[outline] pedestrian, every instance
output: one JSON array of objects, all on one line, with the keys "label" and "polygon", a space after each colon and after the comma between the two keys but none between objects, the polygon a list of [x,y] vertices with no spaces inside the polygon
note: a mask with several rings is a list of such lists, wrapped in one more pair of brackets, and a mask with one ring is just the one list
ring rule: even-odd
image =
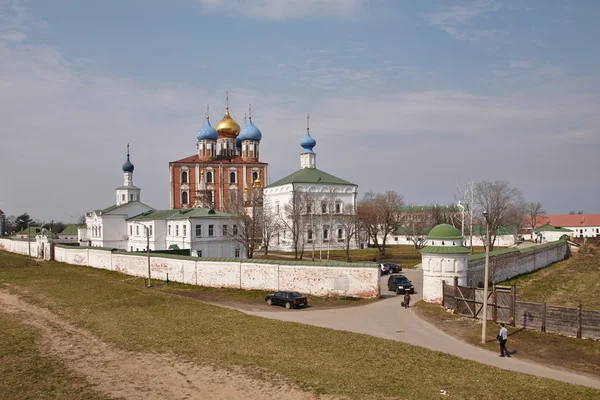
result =
[{"label": "pedestrian", "polygon": [[508,336],[508,331],[504,323],[501,323],[501,328],[497,336],[498,341],[499,339],[500,345],[501,357],[505,357],[505,355],[510,358],[510,354],[507,348],[506,349],[506,344]]},{"label": "pedestrian", "polygon": [[411,297],[409,292],[407,290],[404,295],[403,304],[405,308],[409,308],[410,304]]}]

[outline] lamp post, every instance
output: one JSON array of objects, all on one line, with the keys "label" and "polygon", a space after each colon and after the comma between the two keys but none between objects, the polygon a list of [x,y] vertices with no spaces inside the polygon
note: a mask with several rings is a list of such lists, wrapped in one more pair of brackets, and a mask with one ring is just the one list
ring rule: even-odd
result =
[{"label": "lamp post", "polygon": [[489,254],[490,242],[489,219],[489,214],[487,210],[483,210],[483,215],[486,220],[486,252],[485,256],[484,279],[483,307],[482,324],[482,344],[485,344],[487,324],[488,288]]}]

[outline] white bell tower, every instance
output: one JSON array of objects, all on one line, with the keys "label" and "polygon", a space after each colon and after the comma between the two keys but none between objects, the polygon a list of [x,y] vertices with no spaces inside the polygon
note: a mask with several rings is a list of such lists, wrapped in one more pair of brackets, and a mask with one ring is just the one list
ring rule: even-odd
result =
[{"label": "white bell tower", "polygon": [[134,186],[133,183],[133,179],[134,165],[130,162],[129,144],[127,144],[127,159],[125,163],[122,168],[124,177],[124,184],[116,189],[116,205],[121,205],[133,201],[140,201],[140,195],[141,189]]}]

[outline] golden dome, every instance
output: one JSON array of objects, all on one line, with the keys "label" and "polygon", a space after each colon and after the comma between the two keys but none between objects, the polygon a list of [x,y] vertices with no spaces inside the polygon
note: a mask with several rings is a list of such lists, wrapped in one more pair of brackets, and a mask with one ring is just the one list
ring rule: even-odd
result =
[{"label": "golden dome", "polygon": [[241,129],[237,122],[231,118],[228,107],[226,107],[225,115],[218,123],[215,127],[220,137],[236,138],[239,133]]},{"label": "golden dome", "polygon": [[254,182],[254,186],[258,188],[262,187],[262,181],[260,179],[256,179]]}]

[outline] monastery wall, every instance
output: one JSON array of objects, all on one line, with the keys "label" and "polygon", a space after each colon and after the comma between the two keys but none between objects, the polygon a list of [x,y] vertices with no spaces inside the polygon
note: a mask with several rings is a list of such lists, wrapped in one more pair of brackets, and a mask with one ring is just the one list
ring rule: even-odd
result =
[{"label": "monastery wall", "polygon": [[0,238],[0,249],[8,251],[25,255],[28,255],[30,250],[33,257],[38,257],[39,245],[37,241],[31,241],[30,243],[31,247],[29,249],[28,240],[15,240],[3,238]]},{"label": "monastery wall", "polygon": [[[377,298],[379,294],[379,268],[370,264],[332,262],[325,265],[308,261],[281,261],[265,260],[200,258],[160,254],[151,254],[150,261],[152,279],[167,280],[172,281],[201,286],[236,288],[248,290],[295,290],[307,295],[326,296],[341,295],[364,298]],[[54,260],[66,263],[116,271],[132,276],[148,277],[148,256],[101,248],[54,245]],[[0,244],[5,250],[27,255],[27,242],[4,239],[0,239]],[[37,256],[37,248],[32,241],[32,255]],[[344,285],[348,290],[343,290]]]}]

